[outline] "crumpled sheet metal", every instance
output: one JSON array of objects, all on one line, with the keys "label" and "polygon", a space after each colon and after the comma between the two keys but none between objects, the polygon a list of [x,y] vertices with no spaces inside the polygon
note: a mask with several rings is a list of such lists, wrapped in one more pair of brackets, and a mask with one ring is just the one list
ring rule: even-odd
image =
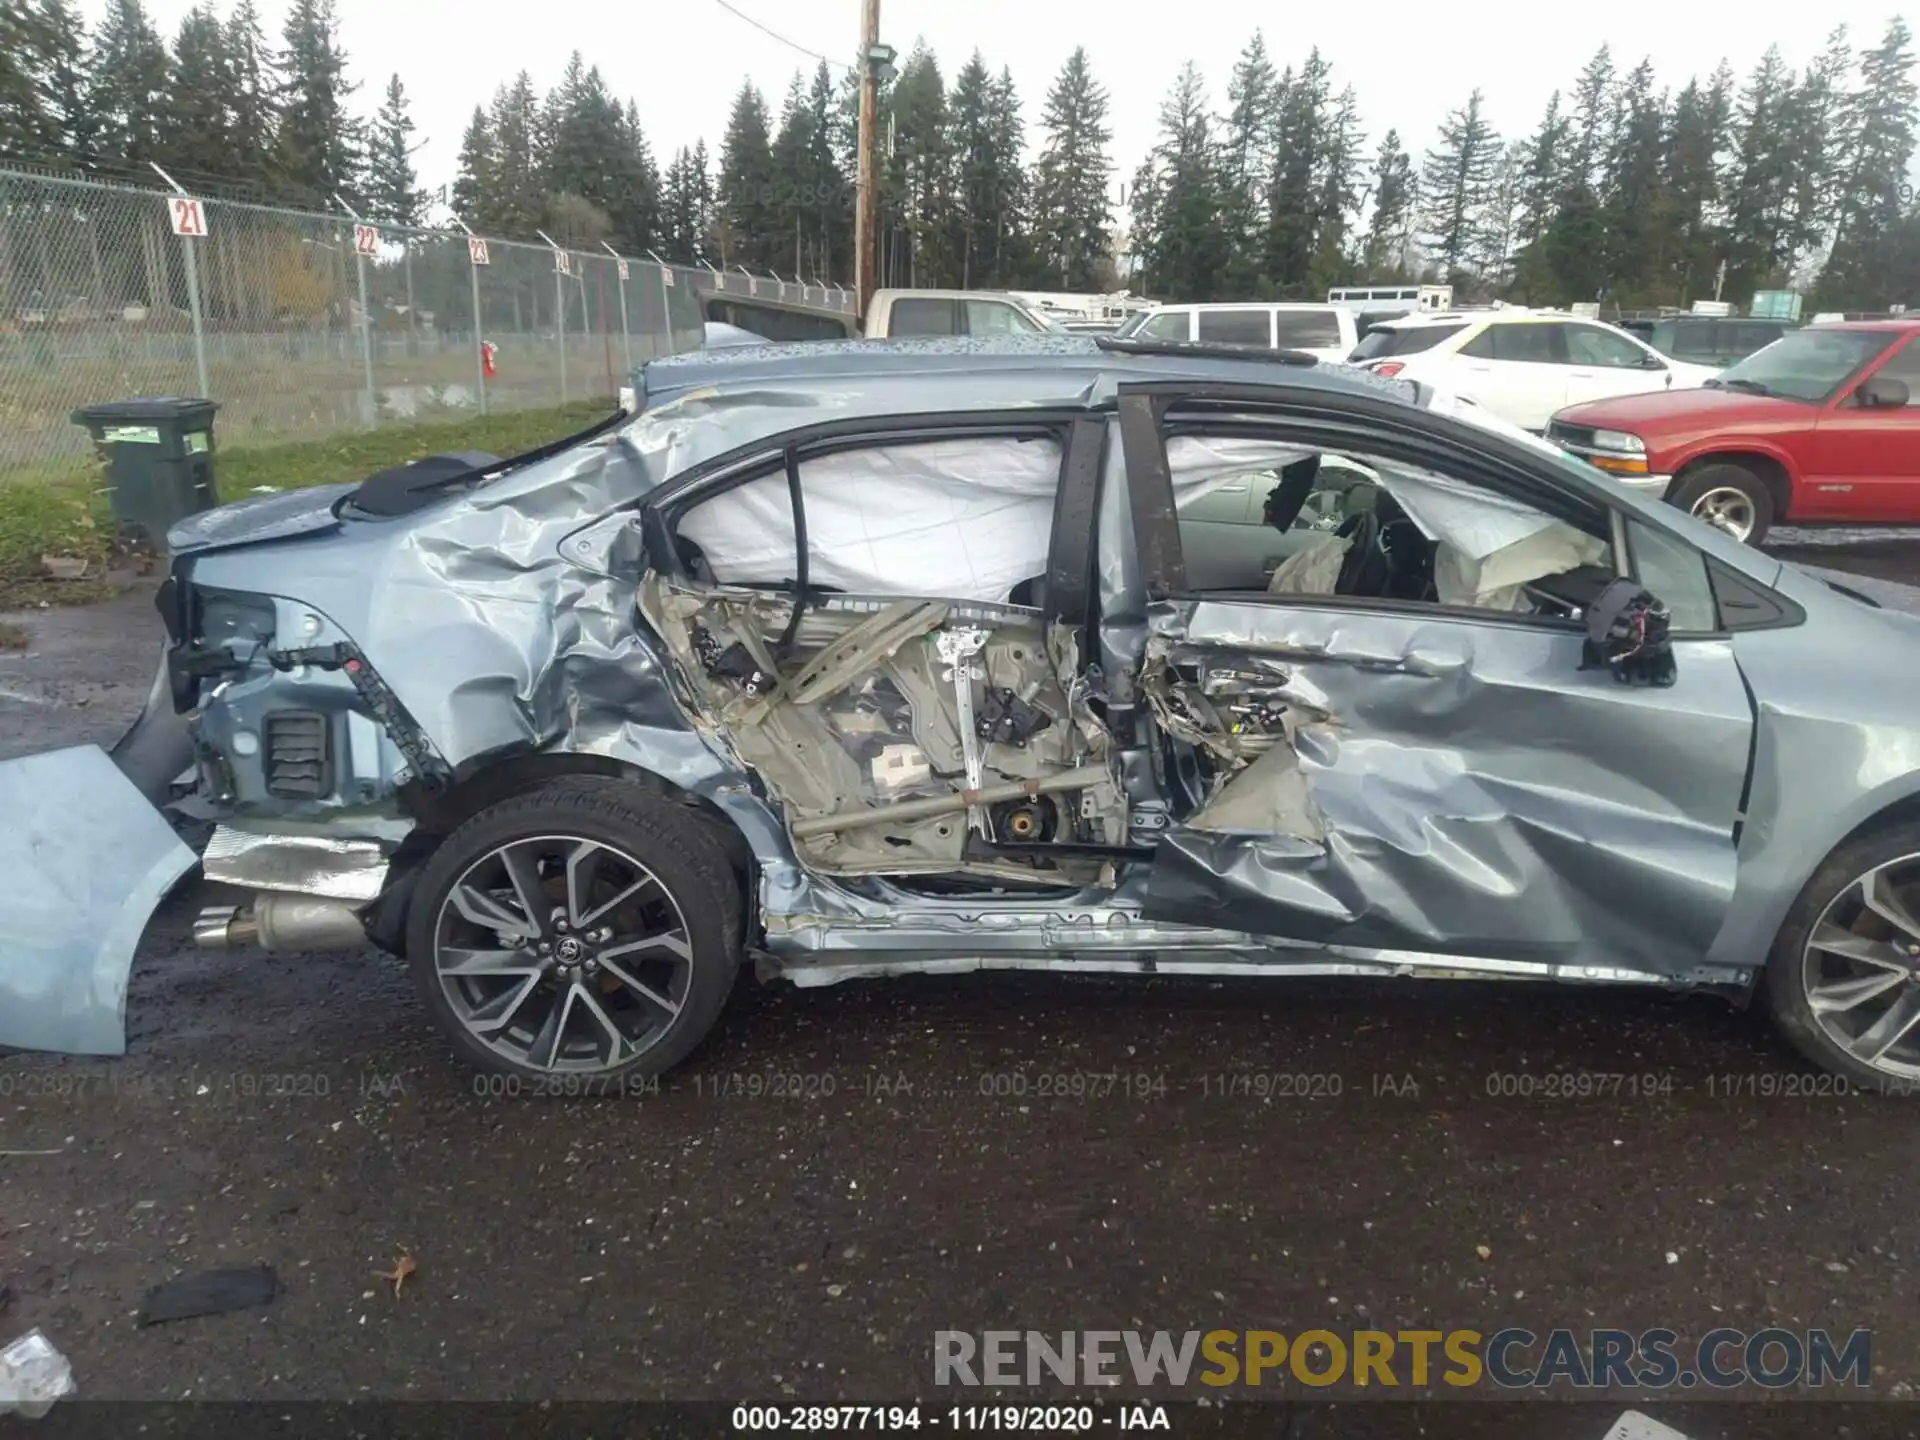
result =
[{"label": "crumpled sheet metal", "polygon": [[91,1055],[125,1054],[124,1014],[128,979],[135,950],[153,908],[196,861],[193,853],[101,748],[82,746],[0,762],[0,873],[8,877],[0,892],[0,1046]]},{"label": "crumpled sheet metal", "polygon": [[375,841],[286,832],[263,833],[224,825],[215,828],[201,857],[206,879],[254,890],[282,891],[348,901],[371,901],[377,898],[384,884],[389,862],[385,847]]},{"label": "crumpled sheet metal", "polygon": [[1524,626],[1485,628],[1390,613],[1362,618],[1327,611],[1200,603],[1159,606],[1154,628],[1213,648],[1220,664],[1242,646],[1245,663],[1283,662],[1302,706],[1331,720],[1297,730],[1298,767],[1326,835],[1186,828],[1161,841],[1144,916],[1347,945],[1677,973],[1696,967],[1726,920],[1735,879],[1734,829],[1744,774],[1749,715],[1729,644],[1694,644],[1672,691],[1616,686],[1600,675],[1577,701],[1567,698],[1582,658],[1579,634]]}]

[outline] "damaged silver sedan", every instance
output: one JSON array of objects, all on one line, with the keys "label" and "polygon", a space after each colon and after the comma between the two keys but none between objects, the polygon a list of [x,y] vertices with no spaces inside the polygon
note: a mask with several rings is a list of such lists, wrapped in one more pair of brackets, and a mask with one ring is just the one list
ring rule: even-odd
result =
[{"label": "damaged silver sedan", "polygon": [[218,822],[204,872],[254,892],[249,905],[202,916],[202,943],[304,952],[374,945],[406,958],[430,1015],[466,1061],[513,1075],[656,1074],[686,1057],[715,1020],[742,966],[805,986],[908,972],[1033,968],[1139,973],[1508,977],[1761,993],[1787,1035],[1812,1060],[1865,1084],[1920,1076],[1920,636],[1913,622],[1740,545],[1444,395],[1349,370],[1171,346],[1066,338],[759,347],[655,361],[638,376],[636,410],[530,458],[435,457],[365,481],[226,507],[178,529],[164,608],[170,700],[193,732],[193,805]]}]

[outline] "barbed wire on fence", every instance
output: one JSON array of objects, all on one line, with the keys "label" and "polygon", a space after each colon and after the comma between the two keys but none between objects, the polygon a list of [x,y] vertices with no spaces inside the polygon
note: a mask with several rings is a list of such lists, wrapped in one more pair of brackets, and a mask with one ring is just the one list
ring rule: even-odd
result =
[{"label": "barbed wire on fence", "polygon": [[701,344],[706,297],[716,292],[850,313],[853,295],[841,286],[618,254],[609,248],[553,247],[442,230],[357,222],[351,217],[0,168],[0,478],[87,453],[88,438],[70,419],[79,406],[132,396],[201,394],[218,402],[222,442],[311,437],[432,418],[547,406],[616,393],[636,365]]}]

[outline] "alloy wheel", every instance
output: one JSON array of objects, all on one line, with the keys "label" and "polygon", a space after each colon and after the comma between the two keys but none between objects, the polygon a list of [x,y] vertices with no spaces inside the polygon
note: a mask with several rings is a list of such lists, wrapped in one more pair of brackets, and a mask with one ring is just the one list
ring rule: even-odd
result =
[{"label": "alloy wheel", "polygon": [[1755,507],[1751,498],[1740,489],[1728,486],[1720,486],[1705,491],[1694,501],[1690,513],[1721,529],[1744,544],[1753,533],[1756,523]]},{"label": "alloy wheel", "polygon": [[1810,931],[1803,952],[1801,978],[1809,1009],[1826,1037],[1861,1063],[1891,1077],[1920,1080],[1920,853],[1885,862],[1852,881],[1829,903]]},{"label": "alloy wheel", "polygon": [[686,921],[675,898],[643,864],[613,846],[577,836],[547,835],[500,844],[469,865],[450,890],[435,922],[435,974],[455,1018],[475,1039],[519,1066],[548,1072],[593,1073],[621,1068],[663,1040],[686,1003],[692,976],[692,949]]}]

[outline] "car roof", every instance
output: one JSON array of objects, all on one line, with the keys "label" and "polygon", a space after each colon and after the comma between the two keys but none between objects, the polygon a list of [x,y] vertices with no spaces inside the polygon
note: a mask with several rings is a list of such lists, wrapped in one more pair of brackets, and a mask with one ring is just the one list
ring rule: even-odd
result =
[{"label": "car roof", "polygon": [[901,339],[794,342],[697,350],[648,362],[635,373],[635,399],[643,410],[688,393],[767,392],[793,387],[831,381],[842,391],[899,393],[912,399],[900,412],[1063,403],[1068,395],[1082,395],[1103,375],[1119,382],[1214,380],[1332,394],[1362,395],[1414,403],[1413,387],[1347,365],[1292,362],[1260,348],[1236,354],[1222,347],[1165,345],[1112,348],[1099,337],[1063,333],[1039,335],[917,337]]},{"label": "car roof", "polygon": [[1412,313],[1376,324],[1375,329],[1416,328],[1429,325],[1475,323],[1483,322],[1491,324],[1586,323],[1616,328],[1612,323],[1592,316],[1581,316],[1568,311],[1514,307],[1505,307],[1497,309]]},{"label": "car roof", "polygon": [[1905,332],[1920,327],[1920,317],[1912,318],[1890,317],[1871,320],[1828,322],[1800,328],[1818,328],[1824,330],[1844,330],[1878,332],[1892,331]]},{"label": "car roof", "polygon": [[1324,302],[1270,302],[1257,300],[1240,302],[1179,302],[1156,305],[1150,313],[1158,313],[1166,311],[1182,311],[1268,310],[1281,311],[1326,310],[1343,308]]}]

